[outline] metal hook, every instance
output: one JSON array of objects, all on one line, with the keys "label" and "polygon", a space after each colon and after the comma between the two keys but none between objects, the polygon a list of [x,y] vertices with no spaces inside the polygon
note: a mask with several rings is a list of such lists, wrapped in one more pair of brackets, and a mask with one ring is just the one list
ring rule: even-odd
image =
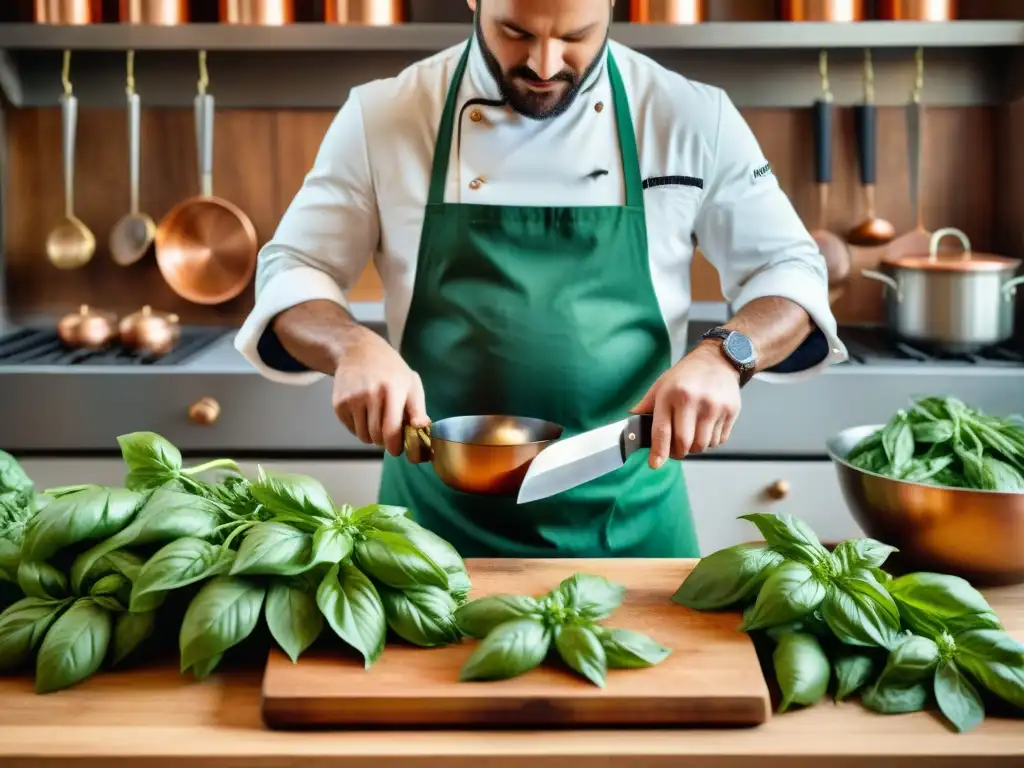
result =
[{"label": "metal hook", "polygon": [[875,97],[874,76],[871,49],[865,49],[864,70],[864,88],[865,102],[870,104],[874,102]]},{"label": "metal hook", "polygon": [[199,52],[199,80],[197,86],[200,94],[205,96],[209,83],[209,78],[207,66],[207,55],[205,50]]},{"label": "metal hook", "polygon": [[916,103],[920,103],[922,99],[922,95],[924,86],[924,61],[923,48],[919,47],[916,51],[915,55],[916,65],[916,73],[914,87],[912,94],[912,100]]},{"label": "metal hook", "polygon": [[824,101],[829,102],[833,102],[833,96],[830,89],[830,83],[828,73],[828,52],[824,49],[819,52],[819,70]]},{"label": "metal hook", "polygon": [[71,96],[73,91],[70,79],[70,74],[71,50],[65,50],[63,54],[63,61],[61,78],[65,96]]},{"label": "metal hook", "polygon": [[135,90],[134,61],[134,50],[127,50],[126,67],[127,72],[126,87],[126,93],[130,96],[134,94]]}]

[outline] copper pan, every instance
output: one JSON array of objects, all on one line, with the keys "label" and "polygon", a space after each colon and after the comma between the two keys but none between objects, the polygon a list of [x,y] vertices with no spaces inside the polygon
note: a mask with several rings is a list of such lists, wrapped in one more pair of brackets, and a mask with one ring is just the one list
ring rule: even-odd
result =
[{"label": "copper pan", "polygon": [[705,20],[705,0],[631,0],[630,19],[633,23],[668,24],[691,24],[700,23]]},{"label": "copper pan", "polygon": [[212,305],[228,301],[239,295],[249,283],[255,271],[258,247],[256,231],[250,219],[233,203],[213,195],[212,178],[214,98],[201,89],[195,100],[197,138],[200,160],[201,195],[177,203],[159,224],[155,239],[156,262],[165,280],[178,295],[194,303]]},{"label": "copper pan", "polygon": [[943,22],[956,19],[958,10],[956,0],[879,0],[877,17],[882,20]]},{"label": "copper pan", "polygon": [[294,0],[220,0],[220,22],[228,24],[274,26],[294,23],[295,17]]},{"label": "copper pan", "polygon": [[189,19],[189,6],[187,0],[120,0],[119,9],[119,18],[122,23],[164,26],[173,26],[188,23]]},{"label": "copper pan", "polygon": [[405,19],[402,0],[325,0],[324,6],[325,18],[326,23],[362,25],[379,25],[383,26],[403,23]]},{"label": "copper pan", "polygon": [[864,0],[783,0],[783,19],[788,21],[803,22],[856,22],[864,20]]},{"label": "copper pan", "polygon": [[67,25],[84,25],[102,22],[102,0],[34,0],[34,19],[36,23]]}]

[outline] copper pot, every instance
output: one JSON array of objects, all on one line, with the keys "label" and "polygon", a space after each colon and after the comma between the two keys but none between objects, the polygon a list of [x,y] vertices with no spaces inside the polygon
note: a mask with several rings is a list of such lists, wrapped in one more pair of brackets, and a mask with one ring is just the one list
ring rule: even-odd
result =
[{"label": "copper pot", "polygon": [[864,20],[864,0],[785,0],[783,4],[783,19],[788,21],[803,22],[856,22]]},{"label": "copper pot", "polygon": [[83,303],[77,312],[68,314],[58,321],[57,332],[61,341],[65,346],[73,348],[101,349],[109,345],[116,337],[118,333],[116,316],[111,313],[94,309]]},{"label": "copper pot", "polygon": [[162,356],[173,349],[180,337],[180,328],[178,315],[172,313],[154,312],[150,306],[146,305],[136,312],[122,319],[119,325],[119,337],[122,344],[127,348]]},{"label": "copper pot", "polygon": [[704,22],[706,15],[705,4],[704,0],[631,0],[630,20],[635,23],[670,24],[691,24]]},{"label": "copper pot", "polygon": [[122,23],[141,24],[164,26],[173,26],[189,22],[189,10],[187,0],[120,0],[119,18]]},{"label": "copper pot", "polygon": [[222,23],[232,24],[274,26],[294,23],[295,17],[294,0],[220,0],[220,19]]},{"label": "copper pot", "polygon": [[882,20],[911,21],[925,21],[938,22],[954,20],[957,16],[957,0],[879,0],[877,17]]},{"label": "copper pot", "polygon": [[404,23],[404,9],[402,0],[325,0],[324,6],[325,12],[325,19],[326,23],[365,25],[390,25]]},{"label": "copper pot", "polygon": [[34,19],[36,23],[70,25],[84,25],[102,22],[102,0],[34,0]]},{"label": "copper pot", "polygon": [[440,420],[423,430],[406,426],[404,445],[407,460],[415,464],[430,462],[438,476],[447,486],[460,492],[491,495],[517,495],[531,461],[547,446],[561,437],[564,428],[554,423],[531,418],[507,416],[461,416]]}]

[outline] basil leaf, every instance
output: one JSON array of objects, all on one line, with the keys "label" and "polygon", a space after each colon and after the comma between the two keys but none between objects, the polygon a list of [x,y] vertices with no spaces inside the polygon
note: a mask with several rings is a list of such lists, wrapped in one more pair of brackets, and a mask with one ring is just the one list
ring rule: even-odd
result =
[{"label": "basil leaf", "polygon": [[21,558],[20,547],[12,541],[0,537],[0,582],[17,583],[17,573]]},{"label": "basil leaf", "polygon": [[828,550],[822,546],[812,528],[799,518],[786,514],[752,513],[738,518],[754,523],[768,544],[776,551],[787,559],[810,565],[827,560],[829,556]]},{"label": "basil leaf", "polygon": [[254,526],[245,534],[230,571],[231,575],[296,575],[311,569],[314,564],[312,560],[313,536],[289,524],[280,522],[263,522]]},{"label": "basil leaf", "polygon": [[401,590],[417,586],[435,586],[447,589],[448,583],[447,574],[442,569],[405,537],[399,534],[382,531],[369,530],[365,532],[365,539],[357,543],[355,550],[355,558],[358,565],[374,578],[390,587]]},{"label": "basil leaf", "polygon": [[354,541],[351,533],[332,527],[321,527],[313,534],[312,543],[311,563],[315,565],[320,564],[335,564],[346,560],[352,553],[354,546]]},{"label": "basil leaf", "polygon": [[460,572],[448,572],[448,578],[449,592],[460,606],[466,603],[472,588],[472,584],[469,575],[465,570]]},{"label": "basil leaf", "polygon": [[594,627],[605,653],[607,667],[613,669],[635,669],[652,667],[664,661],[673,652],[668,648],[663,646],[648,636],[641,633],[625,629]]},{"label": "basil leaf", "polygon": [[482,639],[498,626],[513,620],[523,618],[539,618],[541,614],[541,604],[531,596],[495,595],[474,600],[459,608],[455,613],[455,620],[461,632],[470,637]]},{"label": "basil leaf", "polygon": [[[384,521],[394,518],[404,518],[410,522],[414,522],[408,516],[411,510],[401,507],[388,505],[372,504],[352,510],[348,517],[349,521],[362,529],[378,527]],[[391,530],[386,528],[382,530]]]},{"label": "basil leaf", "polygon": [[984,705],[976,688],[961,672],[951,659],[937,669],[934,679],[934,692],[937,703],[944,716],[948,719],[957,731],[961,733],[971,730],[983,722],[985,714]]},{"label": "basil leaf", "polygon": [[63,573],[46,562],[37,562],[24,560],[19,563],[17,574],[18,586],[27,597],[34,597],[42,599],[61,599],[70,595],[67,580]]},{"label": "basil leaf", "polygon": [[113,652],[112,665],[118,665],[127,658],[152,635],[156,625],[156,611],[146,611],[144,612],[125,612],[118,614],[114,622],[113,637]]},{"label": "basil leaf", "polygon": [[940,650],[936,643],[928,638],[912,635],[898,642],[887,658],[886,664],[878,680],[879,685],[886,686],[907,687],[913,684],[927,682],[940,662]]},{"label": "basil leaf", "polygon": [[204,680],[210,676],[222,660],[224,654],[220,653],[197,662],[192,667],[193,676],[198,680]]},{"label": "basil leaf", "polygon": [[508,679],[525,673],[537,667],[545,658],[551,645],[551,634],[543,622],[533,618],[521,618],[505,622],[492,630],[467,659],[460,672],[460,681],[482,681]]},{"label": "basil leaf", "polygon": [[915,633],[934,638],[945,631],[954,629],[950,624],[959,622],[961,628],[1002,628],[985,598],[964,579],[955,576],[933,573],[922,572],[909,574],[893,580],[887,586],[887,590],[894,600],[903,620]]},{"label": "basil leaf", "polygon": [[856,693],[869,683],[874,675],[877,668],[875,656],[865,650],[845,650],[833,661],[833,669],[837,682],[837,689],[834,697],[836,701],[841,701]]},{"label": "basil leaf", "polygon": [[794,704],[806,706],[814,704],[824,696],[827,690],[831,675],[831,667],[828,659],[817,638],[809,634],[793,633],[781,637],[773,653],[773,662],[782,697],[779,711],[784,712]]},{"label": "basil leaf", "polygon": [[601,576],[577,573],[561,581],[558,590],[564,597],[566,608],[577,616],[586,620],[595,621],[607,618],[620,606],[625,594],[625,586],[611,582]]},{"label": "basil leaf", "polygon": [[8,452],[0,450],[0,493],[16,492],[21,493],[33,492],[34,484],[18,461]]},{"label": "basil leaf", "polygon": [[349,645],[363,656],[365,668],[369,668],[380,656],[385,645],[387,626],[381,599],[373,583],[355,566],[349,563],[332,566],[317,589],[316,601],[320,610],[335,633]]},{"label": "basil leaf", "polygon": [[98,604],[114,612],[122,612],[127,610],[130,599],[132,584],[122,573],[111,573],[98,580],[92,587],[89,594]]},{"label": "basil leaf", "polygon": [[673,601],[688,608],[703,611],[729,608],[740,603],[744,603],[754,597],[769,574],[772,567],[781,563],[785,558],[766,544],[742,544],[723,549],[700,559],[693,570],[686,578],[673,596]]},{"label": "basil leaf", "polygon": [[937,420],[918,422],[912,425],[912,431],[915,442],[924,443],[944,443],[952,440],[954,433],[954,426],[952,421],[944,420]]},{"label": "basil leaf", "polygon": [[[456,549],[446,540],[420,525],[410,518],[397,514],[374,517],[373,529],[402,535],[443,570],[450,574],[463,574],[466,570],[465,562]],[[402,508],[392,508],[401,511],[406,511]]]},{"label": "basil leaf", "polygon": [[100,669],[108,649],[112,632],[112,614],[88,598],[81,598],[74,602],[53,624],[46,633],[40,646],[36,662],[35,691],[41,694],[69,687],[88,678]]},{"label": "basil leaf", "polygon": [[805,564],[789,561],[776,567],[760,589],[756,601],[749,612],[744,614],[744,620],[740,629],[747,632],[790,622],[802,618],[819,607],[826,596],[826,588]]},{"label": "basil leaf", "polygon": [[324,618],[317,605],[315,597],[300,583],[293,580],[285,581],[278,580],[271,583],[267,595],[264,611],[267,624],[273,638],[293,662],[297,662],[302,653],[314,643],[321,633],[324,625]]},{"label": "basil leaf", "polygon": [[839,578],[831,587],[821,607],[822,616],[836,637],[844,644],[858,646],[876,646],[888,649],[893,646],[900,627],[899,613],[892,599],[886,591],[869,572],[861,571],[859,575]]},{"label": "basil leaf", "polygon": [[221,547],[200,539],[183,538],[166,545],[159,550],[143,565],[133,585],[129,606],[132,611],[150,610],[161,603],[165,593],[213,576],[225,574],[230,567],[231,557],[225,557]]},{"label": "basil leaf", "polygon": [[71,574],[72,589],[81,592],[97,561],[105,555],[126,547],[136,547],[167,543],[185,538],[208,539],[216,536],[220,527],[228,519],[222,506],[211,500],[168,488],[161,488],[152,494],[131,523],[112,537],[100,542],[77,558],[72,565]]},{"label": "basil leaf", "polygon": [[588,627],[577,623],[556,627],[554,635],[555,646],[563,662],[596,686],[604,688],[606,683],[607,661],[604,649],[596,634]]},{"label": "basil leaf", "polygon": [[22,547],[22,556],[24,560],[45,561],[50,559],[61,550],[79,543],[113,536],[129,523],[144,499],[142,495],[124,489],[91,486],[86,489],[54,500],[30,520],[27,526]]},{"label": "basil leaf", "polygon": [[180,452],[174,445],[158,434],[151,432],[136,432],[117,437],[121,449],[122,457],[129,470],[125,483],[128,489],[137,491],[154,489],[178,477],[182,466],[182,457]]},{"label": "basil leaf", "polygon": [[191,600],[183,618],[179,634],[179,641],[181,670],[185,671],[198,662],[223,653],[245,640],[254,630],[259,619],[266,591],[263,586],[252,580],[230,576],[218,576],[205,584]]},{"label": "basil leaf", "polygon": [[926,707],[929,699],[929,687],[922,683],[912,684],[904,686],[892,684],[881,685],[875,683],[864,690],[861,696],[861,703],[869,709],[881,714],[905,714],[923,711]]},{"label": "basil leaf", "polygon": [[446,590],[431,586],[412,588],[403,592],[382,585],[378,587],[388,625],[397,635],[412,644],[423,647],[436,647],[458,642],[461,636],[453,614],[456,609],[456,602]]},{"label": "basil leaf", "polygon": [[908,422],[904,421],[895,427],[891,434],[883,434],[883,446],[888,456],[893,473],[898,474],[904,470],[913,458],[915,449],[915,445],[912,428]]},{"label": "basil leaf", "polygon": [[305,475],[270,472],[259,466],[256,481],[251,484],[252,495],[271,512],[296,515],[309,521],[334,520],[338,517],[333,503],[328,493],[322,484],[314,478]]},{"label": "basil leaf", "polygon": [[833,557],[839,566],[841,574],[852,574],[859,569],[869,569],[880,568],[891,554],[899,551],[895,548],[870,538],[843,541],[833,550]]},{"label": "basil leaf", "polygon": [[992,693],[1019,709],[1024,709],[1024,647],[1003,630],[978,629],[964,632],[955,636],[956,648],[955,660],[959,665]]},{"label": "basil leaf", "polygon": [[34,597],[26,597],[14,603],[0,614],[0,673],[16,670],[27,665],[40,645],[47,631],[73,600],[69,599],[61,600],[42,599]]},{"label": "basil leaf", "polygon": [[769,638],[776,642],[785,634],[796,633],[812,634],[820,640],[832,640],[833,636],[829,628],[820,615],[820,610],[816,610],[794,621],[769,627],[766,632]]}]

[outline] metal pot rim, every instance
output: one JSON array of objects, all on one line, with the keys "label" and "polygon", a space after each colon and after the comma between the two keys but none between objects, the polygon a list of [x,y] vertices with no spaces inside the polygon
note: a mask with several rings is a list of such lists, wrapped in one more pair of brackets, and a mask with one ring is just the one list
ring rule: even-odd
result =
[{"label": "metal pot rim", "polygon": [[[1021,264],[1021,260],[993,254],[973,252],[969,238],[965,233],[954,227],[944,227],[931,234],[928,253],[905,254],[900,256],[883,258],[881,263],[892,268],[920,271],[965,272],[988,272],[1015,271]],[[939,258],[939,243],[946,238],[954,238],[960,241],[962,249],[957,258]]]}]

